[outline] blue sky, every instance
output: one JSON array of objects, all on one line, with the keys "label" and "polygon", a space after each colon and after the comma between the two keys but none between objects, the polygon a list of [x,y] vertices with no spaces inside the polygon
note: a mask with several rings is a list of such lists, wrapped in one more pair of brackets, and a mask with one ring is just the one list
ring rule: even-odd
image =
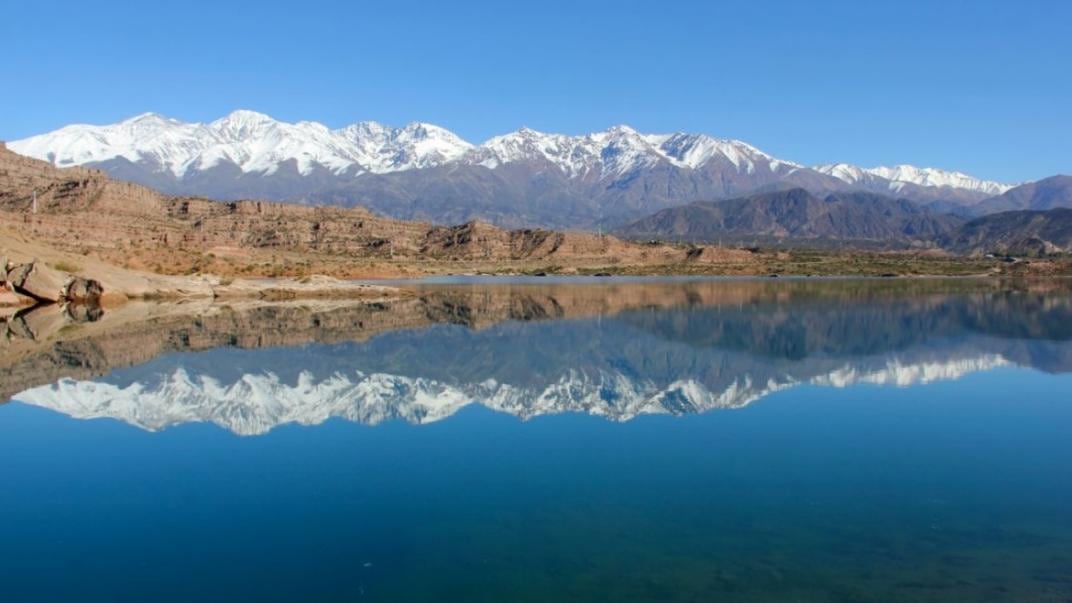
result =
[{"label": "blue sky", "polygon": [[287,121],[316,120],[336,127],[368,118],[396,125],[418,120],[439,124],[474,142],[521,127],[576,134],[626,122],[642,131],[691,131],[745,140],[777,156],[807,163],[843,161],[864,165],[907,163],[957,169],[988,178],[1018,182],[1072,170],[1072,1],[790,2],[383,2],[56,2],[9,2],[0,21],[0,83],[0,139],[16,139],[75,122],[108,123],[150,110],[188,121],[211,120],[237,108],[255,109]]}]

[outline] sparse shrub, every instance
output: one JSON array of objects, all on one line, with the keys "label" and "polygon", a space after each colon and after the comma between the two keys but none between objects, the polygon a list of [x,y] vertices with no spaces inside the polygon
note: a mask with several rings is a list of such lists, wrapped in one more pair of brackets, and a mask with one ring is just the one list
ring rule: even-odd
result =
[{"label": "sparse shrub", "polygon": [[51,267],[55,269],[60,271],[74,274],[80,272],[82,268],[78,265],[73,263],[61,260],[52,264]]}]

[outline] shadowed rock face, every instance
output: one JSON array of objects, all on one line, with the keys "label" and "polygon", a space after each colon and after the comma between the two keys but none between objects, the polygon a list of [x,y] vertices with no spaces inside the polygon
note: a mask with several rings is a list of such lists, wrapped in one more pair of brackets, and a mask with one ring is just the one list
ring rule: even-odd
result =
[{"label": "shadowed rock face", "polygon": [[879,245],[905,246],[913,244],[926,244],[960,225],[964,219],[928,211],[908,201],[871,193],[839,193],[822,196],[797,188],[714,202],[702,202],[665,210],[619,229],[619,234],[631,238],[709,242],[721,240],[732,242],[755,240],[782,240],[798,245],[838,242]]},{"label": "shadowed rock face", "polygon": [[560,412],[583,412],[620,420],[651,413],[688,413],[743,406],[769,393],[806,382],[834,387],[860,383],[907,385],[1015,364],[1058,373],[1072,369],[1072,306],[1067,288],[1007,289],[991,283],[930,281],[911,283],[842,282],[721,282],[547,286],[421,287],[411,299],[371,304],[268,305],[130,308],[128,317],[115,314],[43,340],[8,339],[0,379],[14,398],[78,416],[111,416],[154,430],[187,421],[210,421],[242,434],[262,433],[283,422],[317,423],[335,416],[373,424],[393,418],[418,423],[444,418],[473,401],[521,417]]},{"label": "shadowed rock face", "polygon": [[1054,209],[1047,211],[1008,211],[972,220],[949,235],[942,244],[956,252],[968,254],[995,253],[1029,256],[1042,256],[1047,254],[1072,252],[1072,209]]},{"label": "shadowed rock face", "polygon": [[1002,212],[1013,210],[1035,210],[1039,211],[1060,208],[1072,208],[1072,176],[1062,175],[1057,175],[1034,182],[1028,183],[1015,187],[1000,195],[987,199],[980,203],[977,209],[978,214]]}]

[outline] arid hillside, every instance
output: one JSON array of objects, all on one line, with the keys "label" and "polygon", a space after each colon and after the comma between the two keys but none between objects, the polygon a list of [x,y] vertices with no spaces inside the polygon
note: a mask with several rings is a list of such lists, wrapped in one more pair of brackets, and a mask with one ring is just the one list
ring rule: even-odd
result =
[{"label": "arid hillside", "polygon": [[214,273],[222,275],[299,276],[317,273],[355,277],[400,272],[384,265],[415,260],[477,263],[518,264],[519,269],[532,262],[562,266],[638,265],[683,263],[750,262],[752,254],[744,251],[641,244],[595,234],[537,229],[506,230],[478,221],[450,227],[380,217],[362,208],[315,207],[258,201],[218,202],[206,199],[168,196],[138,185],[113,180],[101,171],[81,168],[58,169],[43,161],[26,158],[0,147],[0,222],[39,243],[132,268],[168,274]]}]

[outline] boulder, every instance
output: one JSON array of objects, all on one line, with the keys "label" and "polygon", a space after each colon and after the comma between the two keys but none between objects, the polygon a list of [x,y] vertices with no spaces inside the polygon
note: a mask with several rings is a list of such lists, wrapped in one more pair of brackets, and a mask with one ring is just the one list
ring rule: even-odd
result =
[{"label": "boulder", "polygon": [[21,283],[32,268],[32,264],[13,265],[6,271],[6,281],[12,287],[19,283]]},{"label": "boulder", "polygon": [[99,303],[103,291],[99,282],[95,280],[75,276],[69,281],[64,292],[63,296],[66,301],[73,302],[95,304]]},{"label": "boulder", "polygon": [[31,296],[39,300],[51,302],[59,302],[63,297],[67,278],[65,274],[49,267],[40,262],[29,263],[17,267],[8,273],[9,282],[11,282],[17,291]]},{"label": "boulder", "polygon": [[8,269],[9,261],[6,254],[0,253],[0,281],[6,281],[6,274]]}]

